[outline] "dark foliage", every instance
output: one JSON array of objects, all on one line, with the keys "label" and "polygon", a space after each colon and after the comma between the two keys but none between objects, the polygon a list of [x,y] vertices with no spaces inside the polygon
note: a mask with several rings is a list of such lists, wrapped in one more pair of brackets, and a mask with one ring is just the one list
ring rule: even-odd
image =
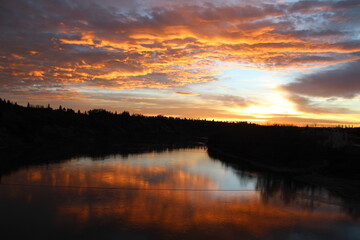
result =
[{"label": "dark foliage", "polygon": [[131,114],[125,111],[119,114],[109,112],[103,109],[95,109],[84,113],[76,112],[72,109],[68,109],[61,106],[55,110],[50,107],[35,106],[29,105],[25,107],[4,100],[0,100],[0,148],[13,148],[33,146],[67,144],[90,144],[94,143],[109,144],[127,144],[133,142],[151,142],[178,138],[199,137],[208,135],[211,132],[218,131],[222,128],[227,127],[235,123],[229,123],[177,118],[160,116],[150,117],[137,114]]}]

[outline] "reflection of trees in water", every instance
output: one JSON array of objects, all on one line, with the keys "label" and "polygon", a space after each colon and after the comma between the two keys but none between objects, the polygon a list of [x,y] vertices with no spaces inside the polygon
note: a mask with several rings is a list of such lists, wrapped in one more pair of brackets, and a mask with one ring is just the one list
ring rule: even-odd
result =
[{"label": "reflection of trees in water", "polygon": [[359,199],[354,198],[348,193],[345,195],[338,192],[334,192],[329,188],[310,184],[296,180],[294,175],[270,172],[265,170],[254,167],[247,163],[237,163],[229,159],[223,157],[214,152],[208,151],[209,156],[213,159],[223,162],[224,164],[237,170],[236,173],[241,181],[246,180],[252,176],[256,176],[257,179],[256,188],[260,193],[261,199],[264,203],[275,203],[280,200],[282,204],[290,205],[294,205],[308,209],[312,211],[315,211],[325,205],[330,205],[341,206],[346,214],[357,220],[360,216],[360,203]]},{"label": "reflection of trees in water", "polygon": [[284,176],[267,172],[263,172],[259,175],[256,187],[260,191],[262,200],[265,202],[268,202],[281,200],[281,202],[288,205],[292,204],[293,205],[295,204],[304,208],[311,210],[315,210],[320,207],[324,204],[338,204],[339,202],[335,197],[331,196],[327,190],[323,188],[293,180],[291,176]]},{"label": "reflection of trees in water", "polygon": [[316,210],[325,204],[341,206],[344,211],[350,216],[355,219],[360,218],[360,206],[359,199],[355,199],[351,197],[344,196],[332,191],[327,188],[308,184],[297,181],[290,176],[282,176],[279,174],[275,174],[264,172],[262,172],[258,179],[256,188],[261,192],[262,201],[266,202],[279,199],[286,204],[296,204],[311,210]]},{"label": "reflection of trees in water", "polygon": [[284,203],[290,203],[296,199],[297,192],[303,189],[303,186],[300,186],[288,177],[279,178],[270,173],[262,173],[258,178],[256,187],[261,193],[262,198],[264,202],[268,202],[272,197],[276,196],[280,196]]},{"label": "reflection of trees in water", "polygon": [[203,148],[202,145],[191,142],[178,142],[175,141],[164,144],[157,143],[153,144],[135,144],[131,146],[115,146],[89,145],[82,148],[76,145],[63,147],[61,151],[52,148],[40,149],[29,149],[26,151],[20,151],[16,157],[12,156],[7,156],[13,160],[8,164],[2,165],[0,169],[0,182],[2,175],[6,175],[19,169],[35,165],[41,165],[66,161],[73,158],[88,157],[95,161],[101,161],[110,156],[119,155],[125,159],[134,154],[169,151],[184,148]]},{"label": "reflection of trees in water", "polygon": [[343,198],[343,203],[344,209],[348,215],[349,215],[355,219],[357,220],[360,219],[360,203],[358,199],[355,199]]},{"label": "reflection of trees in water", "polygon": [[[260,193],[262,201],[266,203],[273,201],[281,200],[282,203],[289,204],[293,204],[295,203],[312,210],[316,206],[316,202],[327,201],[323,199],[330,197],[324,189],[307,184],[296,181],[293,180],[291,176],[276,174],[270,172],[262,171],[261,172],[257,171],[257,179],[256,188]],[[237,165],[239,179],[242,181],[247,171],[254,171],[254,169],[240,168]]]}]

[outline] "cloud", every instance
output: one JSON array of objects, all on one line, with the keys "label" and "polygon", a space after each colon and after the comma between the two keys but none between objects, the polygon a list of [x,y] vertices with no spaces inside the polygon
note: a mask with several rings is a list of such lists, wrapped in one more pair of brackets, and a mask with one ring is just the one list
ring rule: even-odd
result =
[{"label": "cloud", "polygon": [[245,97],[231,95],[227,94],[223,94],[221,95],[202,95],[201,98],[205,100],[212,105],[216,104],[227,108],[241,108],[246,107],[250,105],[255,103],[255,101],[251,99],[243,98]]},{"label": "cloud", "polygon": [[[0,67],[1,73],[0,86],[10,92],[14,89],[39,88],[49,91],[55,87],[70,88],[91,88],[124,89],[147,88],[163,89],[213,81],[217,80],[216,75],[218,64],[222,62],[229,62],[256,68],[281,69],[318,67],[356,61],[359,57],[360,45],[355,35],[348,29],[354,29],[357,18],[354,12],[360,6],[354,1],[301,1],[293,2],[245,1],[232,1],[227,3],[212,1],[167,1],[165,5],[163,0],[149,1],[110,0],[72,1],[21,0],[17,1],[4,0],[0,12]],[[241,99],[230,99],[226,97],[229,103],[243,105]],[[301,88],[296,84],[285,86],[290,91]],[[303,80],[297,81],[300,86]]]},{"label": "cloud", "polygon": [[184,107],[179,106],[175,107],[155,107],[140,109],[137,110],[139,113],[147,115],[157,115],[159,114],[167,116],[182,117],[192,118],[196,119],[199,118],[214,119],[218,119],[238,121],[240,120],[245,121],[249,119],[253,119],[253,117],[246,115],[234,114],[230,112],[210,107],[196,107],[192,106]]},{"label": "cloud", "polygon": [[194,96],[201,95],[197,93],[185,92],[175,92],[176,94],[183,95],[187,95]]},{"label": "cloud", "polygon": [[0,94],[4,97],[8,99],[16,99],[15,96],[20,97],[19,102],[25,102],[29,101],[33,103],[39,101],[45,103],[53,102],[54,100],[61,101],[65,100],[68,101],[79,101],[83,100],[89,96],[85,94],[72,89],[65,89],[60,86],[56,87],[55,86],[51,89],[37,88],[35,87],[23,89],[14,88],[8,89],[0,89]]},{"label": "cloud", "polygon": [[268,123],[271,124],[292,124],[300,126],[310,125],[315,124],[312,126],[319,126],[317,127],[324,126],[326,127],[331,126],[337,126],[340,124],[359,124],[359,122],[349,121],[343,121],[345,120],[340,121],[332,119],[323,119],[313,118],[299,117],[285,116],[281,116],[277,117],[275,116],[269,119],[268,118]]},{"label": "cloud", "polygon": [[321,114],[325,114],[332,113],[330,114],[339,113],[353,113],[355,112],[350,110],[350,109],[333,106],[320,106],[320,105],[313,102],[309,99],[308,98],[293,94],[287,98],[294,103],[295,103],[298,110],[302,112],[309,113]]},{"label": "cloud", "polygon": [[283,86],[282,88],[290,92],[303,95],[315,97],[324,97],[328,98],[333,97],[352,98],[360,93],[360,60],[355,62],[349,63],[342,65],[335,69],[326,71],[322,71],[310,74],[304,75],[296,80],[296,81]]}]

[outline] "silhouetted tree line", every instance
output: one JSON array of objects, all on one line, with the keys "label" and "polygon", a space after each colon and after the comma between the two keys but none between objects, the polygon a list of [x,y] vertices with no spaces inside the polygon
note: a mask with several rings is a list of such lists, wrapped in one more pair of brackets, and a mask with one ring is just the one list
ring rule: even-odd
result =
[{"label": "silhouetted tree line", "polygon": [[360,136],[360,128],[318,128],[287,126],[271,126],[248,125],[244,126],[235,126],[216,133],[209,137],[208,146],[210,153],[217,155],[225,162],[249,163],[256,167],[277,172],[283,172],[294,174],[299,174],[315,172],[327,175],[343,177],[355,179],[360,179],[360,147],[357,142]]},{"label": "silhouetted tree line", "polygon": [[55,109],[49,106],[31,105],[30,103],[25,107],[9,101],[0,99],[0,148],[19,148],[23,146],[28,147],[55,145],[61,150],[61,145],[72,144],[80,144],[84,145],[93,144],[110,144],[125,145],[133,143],[165,142],[175,139],[193,138],[206,136],[217,131],[238,124],[232,123],[200,120],[181,118],[158,116],[145,116],[138,114],[131,114],[126,111],[119,113],[114,113],[101,109],[95,109],[85,112],[75,111],[72,109],[61,106]]}]

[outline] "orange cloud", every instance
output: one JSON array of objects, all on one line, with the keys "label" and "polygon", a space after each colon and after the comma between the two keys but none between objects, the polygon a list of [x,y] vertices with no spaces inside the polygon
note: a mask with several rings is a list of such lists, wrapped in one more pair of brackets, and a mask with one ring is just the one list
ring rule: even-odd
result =
[{"label": "orange cloud", "polygon": [[183,95],[187,95],[194,96],[201,95],[197,93],[183,92],[175,92],[176,94]]},{"label": "orange cloud", "polygon": [[44,75],[44,71],[32,71],[28,73],[30,74],[29,75],[37,77],[43,77]]},{"label": "orange cloud", "polygon": [[95,76],[94,78],[112,79],[116,79],[120,77],[124,77],[137,76],[146,75],[152,73],[151,70],[143,70],[139,71],[132,71],[128,72],[124,71],[116,71],[101,75]]}]

